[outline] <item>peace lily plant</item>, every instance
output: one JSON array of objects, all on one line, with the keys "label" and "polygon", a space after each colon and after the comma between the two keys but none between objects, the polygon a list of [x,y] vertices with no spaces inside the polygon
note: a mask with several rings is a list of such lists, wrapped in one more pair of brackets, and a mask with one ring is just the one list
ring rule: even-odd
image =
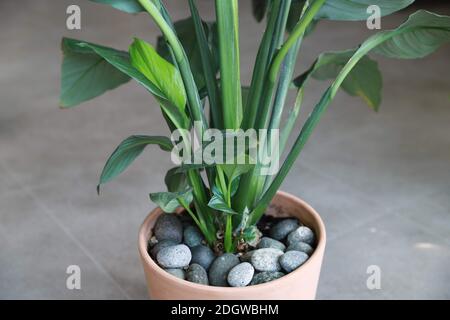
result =
[{"label": "peace lily plant", "polygon": [[[240,76],[238,0],[215,0],[216,21],[202,21],[195,0],[188,0],[191,17],[174,23],[161,0],[91,0],[130,13],[147,13],[162,33],[155,47],[141,39],[134,39],[127,52],[83,41],[65,38],[62,42],[63,60],[60,103],[63,108],[75,106],[134,79],[154,97],[153,107],[159,105],[171,133],[178,129],[192,130],[196,122],[195,132],[200,135],[210,128],[232,131],[252,129],[280,129],[278,148],[281,155],[287,146],[288,137],[293,134],[296,138],[276,175],[261,175],[261,163],[199,165],[186,163],[168,171],[165,180],[168,191],[150,194],[151,199],[166,212],[173,212],[180,206],[193,218],[211,249],[233,253],[244,249],[261,235],[255,226],[262,216],[305,145],[314,129],[340,89],[353,96],[360,96],[374,110],[378,109],[381,99],[382,78],[377,64],[368,54],[400,59],[424,58],[450,40],[450,18],[426,11],[417,11],[396,29],[375,33],[357,47],[347,50],[321,53],[311,67],[298,76],[293,74],[305,36],[313,37],[314,26],[322,20],[364,20],[368,18],[367,7],[375,2],[384,17],[411,5],[415,0],[252,0],[253,10],[256,20],[265,22],[250,85],[242,84]],[[109,158],[101,174],[99,186],[114,178],[126,169],[147,145],[158,145],[163,151],[171,151],[176,143],[166,136],[135,135],[124,140]],[[294,127],[301,112],[302,100],[311,79],[332,80],[330,85],[307,118],[300,132],[295,132]],[[296,90],[297,95],[294,106],[286,106],[286,98],[289,90]],[[287,120],[282,121],[284,112],[288,114]]]}]

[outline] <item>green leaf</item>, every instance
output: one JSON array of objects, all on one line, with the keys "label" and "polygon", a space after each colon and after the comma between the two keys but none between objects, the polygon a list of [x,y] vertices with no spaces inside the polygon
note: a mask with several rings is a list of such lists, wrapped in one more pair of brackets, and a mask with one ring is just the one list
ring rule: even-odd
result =
[{"label": "green leaf", "polygon": [[181,76],[178,70],[170,63],[160,56],[152,46],[144,41],[136,38],[130,48],[131,62],[134,67],[142,73],[163,93],[165,97],[179,109],[184,110],[186,103],[186,94]]},{"label": "green leaf", "polygon": [[217,28],[215,23],[208,28],[210,36],[205,31],[204,25],[202,21],[196,6],[196,0],[189,0],[189,4],[197,42],[200,53],[200,59],[203,75],[207,90],[210,110],[210,126],[221,129],[223,127],[222,108],[221,109],[220,93],[217,79],[218,64],[218,51]]},{"label": "green leaf", "polygon": [[[195,82],[198,88],[201,88],[205,86],[205,79],[203,71],[200,48],[197,40],[195,27],[193,19],[190,17],[174,23],[175,32],[183,47],[189,60],[190,67],[194,77]],[[159,36],[157,42],[157,52],[168,61],[173,61],[171,54],[166,41],[163,36]],[[208,45],[212,47],[213,39],[216,35],[212,30],[212,24],[202,22],[203,28],[209,42]],[[214,74],[217,74],[218,69],[218,65],[213,61],[212,67]]]},{"label": "green leaf", "polygon": [[180,167],[176,167],[171,169],[166,173],[165,179],[165,183],[169,192],[179,192],[187,189],[189,185],[188,186],[188,181],[187,176],[185,172],[181,172],[179,171]]},{"label": "green leaf", "polygon": [[138,13],[144,11],[144,8],[139,4],[138,0],[90,0],[90,1],[98,3],[110,5],[116,9],[129,13]]},{"label": "green leaf", "polygon": [[[394,30],[381,32],[374,36],[374,38],[389,38],[375,48],[373,52],[390,58],[409,59],[422,58],[434,52],[442,46],[450,41],[450,17],[440,15],[430,12],[424,10],[420,10],[410,16],[408,20],[398,28]],[[370,37],[366,42],[373,41]]]},{"label": "green leaf", "polygon": [[256,247],[260,240],[262,236],[262,234],[257,227],[253,225],[253,226],[248,227],[244,230],[242,235],[244,240],[251,246],[254,247]]},{"label": "green leaf", "polygon": [[241,93],[240,70],[239,45],[238,7],[238,0],[230,0],[224,1],[220,0],[216,0],[216,11],[220,58],[220,74],[224,128],[229,129],[236,129],[240,127],[242,116],[242,98]]},{"label": "green leaf", "polygon": [[237,214],[233,209],[229,207],[222,197],[216,196],[218,195],[213,195],[208,203],[208,205],[209,207],[221,212],[228,214]]},{"label": "green leaf", "polygon": [[254,164],[250,164],[246,159],[246,164],[221,164],[216,166],[220,167],[223,170],[229,182],[233,182],[236,178],[249,171],[254,167]]},{"label": "green leaf", "polygon": [[[126,75],[113,66],[105,59],[90,48],[82,45],[80,41],[72,39],[64,38],[62,42],[63,59],[61,80],[60,107],[71,107],[96,97],[129,81],[130,77]],[[129,55],[125,52],[116,50],[110,48],[102,47],[104,50],[108,50],[114,55],[123,59],[127,59]]]},{"label": "green leaf", "polygon": [[219,188],[218,188],[214,185],[212,189],[213,194],[208,204],[208,206],[214,209],[227,214],[238,214],[231,208],[230,208],[225,200],[223,195]]},{"label": "green leaf", "polygon": [[[183,109],[180,109],[175,106],[167,99],[165,94],[152,82],[131,64],[128,53],[82,41],[70,39],[63,39],[64,43],[74,49],[84,52],[95,54],[113,67],[132,78],[145,87],[148,91],[152,93],[161,105],[161,107],[166,115],[176,128],[189,128],[190,122]],[[81,91],[82,94],[85,91]]]},{"label": "green leaf", "polygon": [[242,104],[245,106],[247,104],[250,88],[245,86],[244,88],[244,85],[241,89],[242,99]]},{"label": "green leaf", "polygon": [[[377,62],[365,56],[357,64],[346,78],[342,84],[342,89],[352,96],[360,96],[372,109],[377,110],[381,102],[382,80],[382,76],[378,66]],[[335,79],[356,51],[356,50],[337,51],[322,53],[309,70],[294,80],[294,84],[299,88],[303,87],[308,78],[312,77],[319,80]]]},{"label": "green leaf", "polygon": [[123,172],[142,152],[147,145],[151,144],[155,144],[165,151],[171,151],[173,146],[171,141],[169,138],[162,136],[151,136],[135,135],[129,137],[122,142],[111,155],[107,161],[100,176],[99,186],[109,181]]},{"label": "green leaf", "polygon": [[[107,65],[109,62],[110,66],[104,73],[98,74],[94,73],[85,75],[78,81],[78,85],[92,82],[92,76],[95,77],[96,82],[92,86],[101,86],[104,81],[108,81],[115,78],[114,74],[122,72],[124,77],[128,80],[132,78],[145,87],[148,91],[152,93],[160,103],[165,104],[169,103],[162,92],[139,71],[131,65],[129,54],[125,52],[83,41],[79,40],[64,38],[62,43],[64,48],[72,54],[78,55],[77,60],[68,59],[67,63],[77,63],[81,66],[88,63],[92,57],[96,57]],[[69,106],[75,105],[94,97],[86,98],[86,93],[89,93],[89,88],[85,90],[77,86],[70,90],[64,90],[65,87],[70,88],[70,86],[66,86],[64,81],[68,81],[74,76],[70,73],[75,68],[64,68],[64,64],[63,67],[63,89],[61,94],[62,104],[64,107],[68,102],[73,101]],[[70,97],[74,94],[79,94],[76,99]],[[100,74],[102,79],[97,79]],[[79,98],[84,96],[84,100]],[[66,62],[66,55],[64,61]],[[67,80],[64,79],[67,76]],[[73,89],[73,94],[71,92]]]},{"label": "green leaf", "polygon": [[181,206],[180,199],[184,204],[189,205],[193,200],[193,196],[192,189],[190,189],[180,192],[166,192],[150,193],[150,199],[161,208],[164,212],[169,213],[174,212],[177,208]]},{"label": "green leaf", "polygon": [[317,19],[340,20],[355,21],[368,19],[371,14],[367,13],[367,8],[371,5],[377,5],[381,10],[381,16],[389,15],[406,7],[413,3],[415,0],[379,0],[375,1],[371,0],[327,0],[315,18]]},{"label": "green leaf", "polygon": [[234,179],[233,180],[231,184],[230,192],[230,196],[233,197],[236,193],[239,187],[240,177],[240,176]]},{"label": "green leaf", "polygon": [[235,234],[239,234],[244,232],[244,231],[247,227],[249,221],[250,215],[250,210],[247,208],[249,207],[245,207],[241,216],[240,221],[238,225],[234,231]]},{"label": "green leaf", "polygon": [[182,163],[180,167],[177,168],[177,172],[181,173],[185,172],[184,173],[190,170],[202,170],[206,168],[210,168],[215,166],[213,164],[209,165],[205,163],[199,164],[190,164]]}]

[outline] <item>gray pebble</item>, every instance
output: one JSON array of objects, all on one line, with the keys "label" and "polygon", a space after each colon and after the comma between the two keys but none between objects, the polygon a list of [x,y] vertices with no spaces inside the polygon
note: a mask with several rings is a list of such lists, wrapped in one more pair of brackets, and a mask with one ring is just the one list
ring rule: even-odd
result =
[{"label": "gray pebble", "polygon": [[180,269],[165,269],[165,271],[180,279],[185,280],[185,274],[184,270]]},{"label": "gray pebble", "polygon": [[279,261],[282,268],[288,273],[293,271],[299,267],[304,263],[306,262],[309,257],[306,253],[298,251],[288,251],[280,257]]},{"label": "gray pebble", "polygon": [[186,280],[190,281],[191,282],[201,284],[208,285],[208,275],[206,271],[201,265],[195,263],[190,265],[187,271],[186,276]]},{"label": "gray pebble", "polygon": [[203,245],[199,245],[192,248],[191,247],[192,258],[191,263],[195,263],[200,265],[206,270],[208,270],[211,264],[214,260],[216,257],[214,253],[208,246]]},{"label": "gray pebble", "polygon": [[167,247],[160,250],[157,255],[157,262],[164,268],[170,268],[168,269],[177,268],[182,268],[188,266],[191,260],[191,253],[189,247],[183,244]]},{"label": "gray pebble", "polygon": [[181,222],[175,214],[163,213],[156,222],[154,229],[154,234],[158,241],[167,240],[171,240],[176,242],[181,243],[183,235],[183,228]]},{"label": "gray pebble", "polygon": [[254,273],[254,269],[252,265],[248,262],[244,262],[239,264],[232,268],[228,274],[227,279],[230,286],[235,287],[244,287],[248,285],[251,281],[253,277]]},{"label": "gray pebble", "polygon": [[261,284],[264,283],[275,280],[284,276],[285,274],[282,272],[260,272],[262,273],[255,274],[250,284],[251,285]]},{"label": "gray pebble", "polygon": [[251,257],[251,262],[254,268],[259,271],[278,271],[282,269],[278,261],[279,257],[283,255],[283,251],[277,249],[271,248],[262,248],[264,249],[259,249],[254,252]]},{"label": "gray pebble", "polygon": [[278,249],[282,251],[286,250],[286,246],[281,242],[277,240],[267,237],[263,237],[260,241],[257,247],[258,249],[267,248],[271,248]]},{"label": "gray pebble", "polygon": [[286,250],[286,252],[289,251],[300,251],[305,253],[309,255],[309,256],[313,253],[314,249],[308,244],[304,242],[294,242],[296,243],[292,243]]},{"label": "gray pebble", "polygon": [[190,247],[193,247],[201,244],[203,239],[203,236],[199,229],[195,226],[191,225],[185,228],[183,234],[183,242]]},{"label": "gray pebble", "polygon": [[230,270],[241,262],[239,260],[234,254],[226,253],[221,256],[216,258],[210,267],[209,272],[209,281],[211,285],[216,286],[221,286],[225,287],[228,286],[227,277]]},{"label": "gray pebble", "polygon": [[157,255],[160,250],[164,248],[177,245],[178,243],[172,240],[163,240],[161,241],[160,241],[152,248],[150,252],[152,256],[152,257],[156,258]]},{"label": "gray pebble", "polygon": [[275,239],[278,240],[283,240],[287,235],[293,231],[298,228],[299,224],[297,219],[286,219],[279,222],[271,228],[270,232],[270,237]]},{"label": "gray pebble", "polygon": [[300,226],[289,234],[287,240],[288,245],[291,245],[296,242],[304,242],[312,246],[314,245],[315,241],[315,236],[313,231],[309,228],[305,226]]}]

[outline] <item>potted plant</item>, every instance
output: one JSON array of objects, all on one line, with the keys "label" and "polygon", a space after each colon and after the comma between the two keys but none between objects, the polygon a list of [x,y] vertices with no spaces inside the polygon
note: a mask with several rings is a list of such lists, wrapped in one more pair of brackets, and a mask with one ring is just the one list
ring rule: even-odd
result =
[{"label": "potted plant", "polygon": [[[91,0],[130,13],[147,12],[161,31],[156,48],[141,39],[135,39],[127,52],[83,41],[65,38],[62,43],[63,57],[60,106],[68,108],[95,97],[128,81],[133,78],[154,96],[171,131],[172,137],[137,135],[125,139],[110,156],[101,174],[98,188],[124,171],[147,145],[157,145],[168,153],[177,166],[167,172],[165,179],[168,191],[149,194],[158,207],[144,221],[139,234],[139,249],[151,297],[162,299],[311,299],[315,297],[326,240],[325,229],[319,215],[302,200],[278,190],[317,124],[340,88],[351,95],[362,97],[375,111],[380,106],[382,81],[377,64],[368,54],[373,53],[391,58],[408,59],[425,57],[450,40],[450,17],[419,10],[396,29],[375,33],[355,49],[322,53],[310,68],[295,78],[293,72],[303,40],[312,33],[315,25],[324,19],[350,21],[367,19],[368,0],[252,0],[254,14],[258,21],[266,20],[266,24],[256,58],[251,85],[243,86],[240,80],[238,10],[238,0],[215,0],[216,22],[202,22],[194,0],[188,0],[191,17],[174,23],[161,0]],[[301,110],[303,96],[311,78],[331,80],[331,84],[306,120],[300,132],[296,133],[293,129]],[[409,6],[414,0],[384,0],[376,2],[383,17]],[[284,110],[288,90],[297,90],[296,103],[288,110]],[[291,134],[297,137],[283,161],[278,162]],[[281,121],[284,112],[288,112],[287,120]]]}]

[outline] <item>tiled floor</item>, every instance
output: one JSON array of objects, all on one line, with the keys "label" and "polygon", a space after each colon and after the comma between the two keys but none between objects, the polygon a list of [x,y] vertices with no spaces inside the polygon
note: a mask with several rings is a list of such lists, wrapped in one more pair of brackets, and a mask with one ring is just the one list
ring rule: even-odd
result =
[{"label": "tiled floor", "polygon": [[[98,175],[107,156],[124,137],[136,133],[163,134],[167,132],[156,104],[139,85],[132,83],[72,110],[60,111],[57,106],[60,60],[59,40],[63,36],[85,39],[125,49],[135,35],[153,42],[158,31],[145,15],[132,16],[86,1],[79,1],[82,11],[82,31],[65,30],[66,7],[74,1],[64,0],[17,1],[2,0],[0,7],[0,298],[54,298],[58,299],[115,298],[146,298],[146,289],[137,251],[137,230],[144,217],[153,207],[146,194],[159,190],[166,169],[171,166],[156,148],[146,151],[125,174],[105,187],[100,198],[95,192]],[[448,47],[422,61],[402,61],[379,59],[384,76],[384,101],[379,113],[371,112],[360,100],[340,94],[320,125],[282,188],[303,198],[318,210],[325,220],[329,238],[318,295],[322,299],[450,298],[450,64]],[[299,70],[308,65],[321,50],[352,48],[370,33],[362,23],[320,23],[316,36],[306,41]],[[261,28],[250,16],[249,1],[242,0],[241,20],[243,77],[248,82]],[[79,264],[82,274],[81,290],[66,290],[66,267]],[[381,290],[369,290],[366,284],[370,264],[381,268]],[[306,100],[305,115],[317,99],[324,85],[314,81]],[[186,16],[186,6],[170,1],[170,9],[176,19]],[[382,20],[385,28],[394,26],[404,19],[403,15]],[[201,8],[205,16],[212,16],[211,1],[201,0]],[[450,13],[448,8],[435,7],[435,12]]]}]

